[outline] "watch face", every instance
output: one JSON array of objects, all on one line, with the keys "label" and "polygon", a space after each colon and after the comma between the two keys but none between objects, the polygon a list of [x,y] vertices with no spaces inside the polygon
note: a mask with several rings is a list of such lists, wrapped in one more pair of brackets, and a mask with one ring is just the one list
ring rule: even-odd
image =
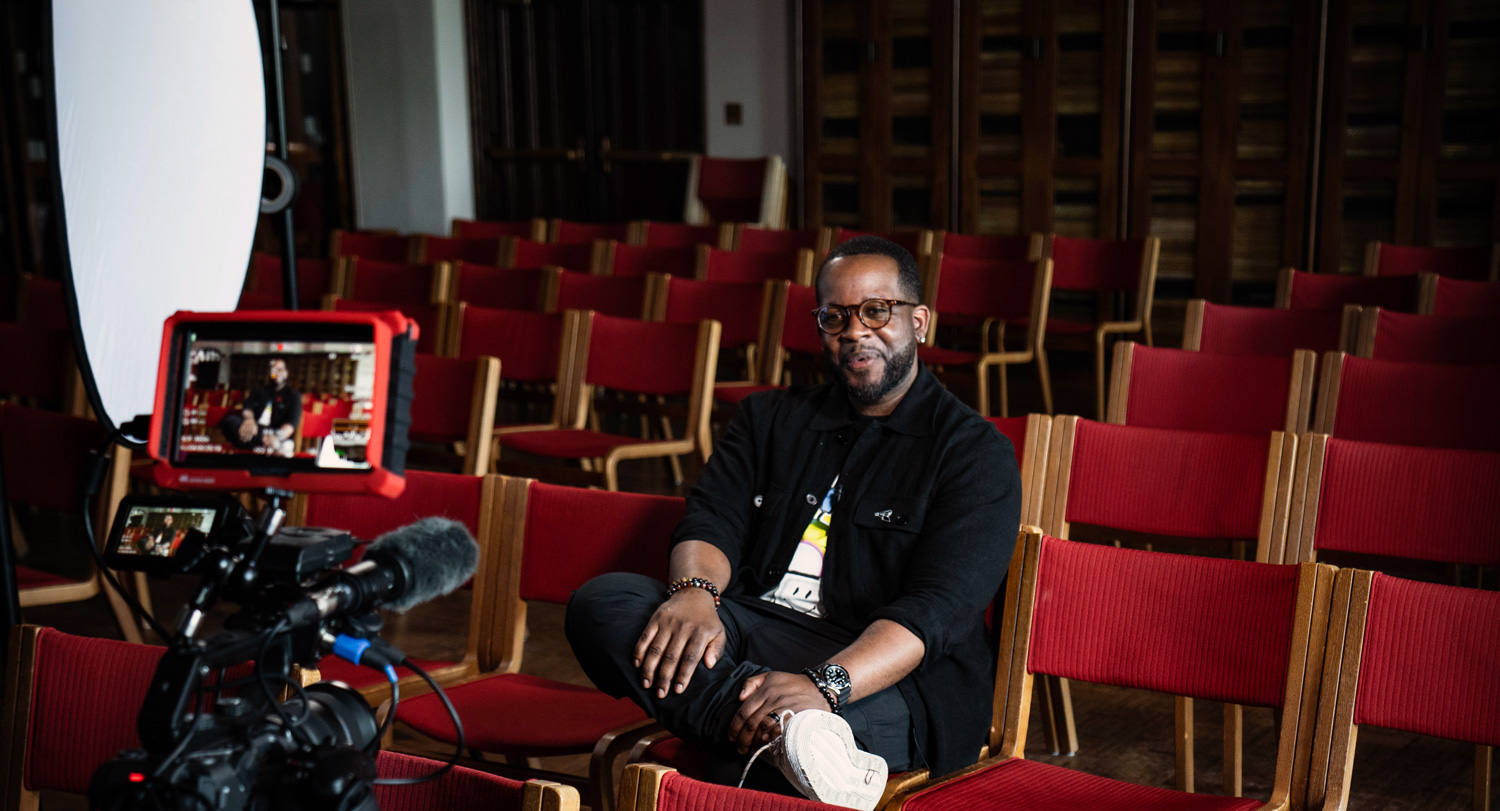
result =
[{"label": "watch face", "polygon": [[822,669],[823,678],[831,688],[837,692],[841,692],[851,687],[851,681],[848,672],[842,666],[835,664],[827,664]]}]

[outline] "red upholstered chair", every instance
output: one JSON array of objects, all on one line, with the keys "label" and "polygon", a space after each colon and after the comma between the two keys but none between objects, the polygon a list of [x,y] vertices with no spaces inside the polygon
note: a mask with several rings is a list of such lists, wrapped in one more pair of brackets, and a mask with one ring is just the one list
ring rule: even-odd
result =
[{"label": "red upholstered chair", "polygon": [[559,273],[555,298],[545,303],[545,312],[559,312],[565,310],[593,310],[619,318],[643,319],[649,316],[655,293],[656,279],[650,276],[604,276],[564,270]]},{"label": "red upholstered chair", "polygon": [[1009,260],[1032,261],[1041,258],[1044,248],[1044,240],[1041,234],[985,235],[961,234],[939,231],[934,236],[933,253],[939,252],[948,257],[979,260]]},{"label": "red upholstered chair", "polygon": [[556,299],[561,270],[555,267],[516,269],[495,268],[460,261],[453,264],[450,279],[451,288],[448,298],[454,302],[465,302],[471,305],[490,308],[542,312],[548,303]]},{"label": "red upholstered chair", "polygon": [[1290,310],[1220,305],[1193,298],[1188,303],[1184,325],[1183,350],[1226,354],[1242,354],[1284,357],[1301,348],[1318,353],[1337,350],[1348,351],[1353,348],[1353,337],[1358,321],[1360,309],[1356,304],[1333,310]]},{"label": "red upholstered chair", "polygon": [[1134,302],[1127,320],[1096,320],[1084,322],[1052,318],[1046,328],[1050,337],[1080,339],[1091,335],[1095,357],[1097,414],[1102,417],[1106,412],[1106,343],[1110,335],[1142,332],[1148,346],[1153,344],[1151,316],[1160,240],[1154,237],[1137,240],[1107,240],[1070,238],[1053,234],[1046,242],[1048,254],[1054,263],[1052,285],[1054,290],[1092,291],[1100,296],[1133,296]]},{"label": "red upholstered chair", "polygon": [[1331,438],[1322,434],[1307,434],[1300,439],[1293,484],[1287,546],[1288,560],[1313,561],[1323,550],[1477,566],[1500,566],[1500,478],[1500,452],[1424,448]]},{"label": "red upholstered chair", "polygon": [[1456,279],[1500,281],[1494,276],[1500,264],[1500,246],[1430,247],[1403,246],[1372,241],[1367,244],[1364,272],[1365,276],[1399,276],[1431,273]]},{"label": "red upholstered chair", "polygon": [[[298,302],[301,309],[319,309],[326,294],[342,292],[334,289],[334,263],[326,259],[298,257],[296,265],[297,273]],[[270,309],[280,309],[283,305],[282,269],[281,257],[271,254],[256,252],[251,255],[251,265],[245,293],[256,294],[249,299],[253,303],[263,303],[259,297],[266,296],[264,303],[276,302],[276,306]]]},{"label": "red upholstered chair", "polygon": [[1309,350],[1297,350],[1284,356],[1229,355],[1140,346],[1133,342],[1116,343],[1107,422],[1122,425],[1262,436],[1272,431],[1303,433],[1308,429],[1317,357]]},{"label": "red upholstered chair", "polygon": [[1500,451],[1500,421],[1494,417],[1500,412],[1500,366],[1460,366],[1373,360],[1332,352],[1324,355],[1317,416],[1312,431],[1351,440],[1439,448]]},{"label": "red upholstered chair", "polygon": [[1379,277],[1340,275],[1335,273],[1313,273],[1284,268],[1279,272],[1275,297],[1276,307],[1280,309],[1305,310],[1338,310],[1350,304],[1366,307],[1381,307],[1411,314],[1417,311],[1419,286],[1416,275]]},{"label": "red upholstered chair", "polygon": [[699,259],[699,249],[697,245],[674,247],[638,246],[617,243],[613,250],[607,270],[609,275],[620,277],[640,277],[654,272],[681,278],[690,279],[696,278]]},{"label": "red upholstered chair", "polygon": [[740,365],[744,372],[739,378],[715,386],[742,383],[758,384],[763,365],[759,360],[759,348],[764,345],[766,325],[773,313],[783,308],[787,282],[768,281],[761,284],[705,281],[659,276],[650,320],[676,324],[696,324],[705,319],[719,322],[721,329],[719,345],[721,353],[731,352],[742,361]]},{"label": "red upholstered chair", "polygon": [[[512,430],[527,430],[540,426],[557,428],[559,416],[552,408],[558,395],[552,391],[559,382],[560,362],[571,359],[570,347],[565,344],[564,315],[504,310],[460,304],[453,309],[450,354],[461,359],[472,360],[485,356],[500,358],[502,366],[500,402],[497,406],[496,435]],[[568,377],[564,368],[563,379]]]},{"label": "red upholstered chair", "polygon": [[451,268],[446,262],[424,263],[390,262],[351,257],[344,259],[338,272],[335,292],[341,297],[353,300],[403,305],[410,303],[441,304],[448,300]]},{"label": "red upholstered chair", "polygon": [[67,312],[67,306],[63,284],[60,280],[41,277],[31,274],[22,274],[16,306],[17,322],[24,325],[54,329],[70,329]]},{"label": "red upholstered chair", "polygon": [[[528,603],[566,604],[572,591],[597,575],[625,570],[666,580],[670,531],[686,512],[682,498],[608,492],[550,485],[527,479],[504,478],[501,493],[503,553],[490,563],[497,601],[482,661],[494,674],[447,691],[465,724],[466,744],[473,750],[516,758],[594,752],[590,779],[553,777],[581,787],[591,807],[600,808],[603,797],[613,797],[609,768],[616,753],[609,748],[615,731],[647,721],[643,712],[627,699],[614,699],[592,688],[571,685],[522,672]],[[448,714],[433,694],[400,703],[398,721],[434,742],[432,753],[452,753],[453,731]]]},{"label": "red upholstered chair", "polygon": [[[990,414],[989,373],[992,367],[999,371],[1000,416],[1008,416],[1008,365],[1035,362],[1042,389],[1045,411],[1052,412],[1051,385],[1044,345],[1053,269],[1052,260],[977,260],[950,258],[936,253],[930,258],[923,299],[937,314],[936,325],[951,321],[978,326],[978,349],[938,345],[942,334],[929,326],[926,344],[919,347],[918,356],[943,378],[948,378],[955,366],[976,380],[975,407],[982,416]],[[1004,340],[1007,325],[1018,324],[1024,333],[1020,348],[1007,351]]]},{"label": "red upholstered chair", "polygon": [[[0,462],[3,466],[7,500],[13,513],[19,509],[42,510],[60,514],[78,515],[84,511],[80,485],[89,453],[105,445],[105,429],[92,420],[0,402]],[[86,601],[103,592],[125,639],[138,643],[143,640],[136,620],[118,593],[107,587],[91,562],[82,580],[28,566],[24,553],[15,567],[20,608]],[[103,545],[114,519],[114,514],[127,489],[131,454],[116,450],[91,514],[80,517],[91,522],[96,542]],[[72,539],[37,533],[23,537],[18,534],[15,540],[19,550],[46,545],[68,548],[68,558],[78,555]],[[144,590],[144,575],[134,578],[140,600],[150,610],[149,596]],[[0,516],[18,530],[22,527],[9,514]]]},{"label": "red upholstered chair", "polygon": [[759,283],[769,280],[787,280],[799,284],[812,285],[815,271],[813,251],[806,249],[782,252],[760,252],[726,251],[700,248],[698,278],[711,281],[751,283]]},{"label": "red upholstered chair", "polygon": [[[370,542],[383,534],[426,517],[441,516],[463,523],[480,545],[480,563],[469,590],[467,642],[458,660],[413,659],[445,687],[470,681],[493,669],[482,663],[481,654],[490,615],[494,608],[489,585],[495,575],[495,559],[500,546],[500,476],[470,476],[408,469],[403,493],[394,499],[365,495],[310,494],[297,497],[289,511],[288,522],[298,525],[328,527],[346,530],[363,542]],[[381,673],[331,656],[323,658],[318,668],[323,678],[341,681],[358,690],[375,707],[390,697],[389,684]],[[425,691],[425,681],[403,669],[399,671],[402,700],[397,713],[404,717],[408,703],[403,699]],[[459,612],[456,598],[449,597],[415,610],[448,617]]]},{"label": "red upholstered chair", "polygon": [[763,158],[749,159],[732,159],[696,156],[692,159],[685,197],[684,222],[692,224],[724,223],[752,223],[764,228],[781,228],[785,226],[788,195],[786,166],[779,156],[771,155]]},{"label": "red upholstered chair", "polygon": [[[554,414],[558,415],[557,426],[512,428],[502,435],[502,448],[513,448],[530,455],[562,460],[578,460],[582,469],[578,471],[499,460],[499,471],[513,473],[537,471],[543,476],[618,489],[617,466],[623,460],[698,453],[706,460],[712,449],[709,428],[710,402],[716,368],[720,328],[716,321],[704,321],[697,324],[665,324],[613,317],[588,311],[568,311],[565,315],[565,344],[571,348],[568,359],[559,363],[559,382]],[[686,426],[682,438],[651,439],[608,433],[589,427],[593,404],[605,402],[594,390],[605,390],[623,395],[608,402],[611,407],[649,416],[675,416],[685,413]],[[665,398],[684,401],[682,408],[660,405]]]},{"label": "red upholstered chair", "polygon": [[0,383],[0,399],[53,410],[61,409],[69,401],[75,374],[71,332],[66,328],[50,328],[20,324],[0,323]]},{"label": "red upholstered chair", "polygon": [[501,237],[447,237],[420,235],[413,238],[411,261],[419,263],[444,262],[456,263],[466,262],[481,266],[496,267],[500,265],[502,242]]},{"label": "red upholstered chair", "polygon": [[561,244],[591,243],[597,240],[621,242],[627,242],[631,234],[631,225],[627,223],[589,223],[563,220],[555,218],[548,221],[548,242]]},{"label": "red upholstered chair", "polygon": [[479,221],[454,218],[451,225],[451,236],[461,238],[483,238],[487,239],[507,237],[516,237],[540,242],[546,239],[547,224],[545,220],[539,218],[511,221]]},{"label": "red upholstered chair", "polygon": [[1428,273],[1420,274],[1420,293],[1419,314],[1455,317],[1500,318],[1500,282],[1490,281],[1470,281],[1451,279]]},{"label": "red upholstered chair", "polygon": [[[436,463],[467,475],[482,475],[489,470],[492,439],[501,370],[500,360],[489,356],[461,359],[418,353],[416,357],[416,385],[411,407],[410,438],[415,441],[450,446],[461,442],[462,449],[454,459],[439,459]],[[420,448],[414,447],[408,452],[407,463],[409,467],[423,467],[428,455]]]},{"label": "red upholstered chair", "polygon": [[823,230],[818,228],[798,229],[777,229],[761,228],[745,225],[735,225],[734,230],[733,248],[740,251],[768,253],[787,253],[803,249],[812,250],[819,257],[828,250],[823,244]]},{"label": "red upholstered chair", "polygon": [[[1322,628],[1327,625],[1334,570],[1320,565],[1283,566],[1176,555],[1069,542],[1027,533],[1013,558],[1005,595],[996,709],[988,760],[897,797],[888,807],[912,811],[939,809],[1151,809],[1239,811],[1303,808],[1297,786],[1307,773],[1317,693],[1322,683]],[[1134,785],[1024,758],[1034,678],[1047,675],[1243,705],[1279,708],[1281,720],[1270,803],[1233,796],[1196,795],[1153,786]],[[1235,796],[1240,784],[1226,782]]]},{"label": "red upholstered chair", "polygon": [[882,233],[841,228],[829,228],[825,238],[825,244],[829,250],[857,236],[878,236],[894,242],[904,248],[919,260],[934,251],[934,232],[926,229],[911,231],[887,232]]},{"label": "red upholstered chair", "polygon": [[545,243],[511,237],[504,240],[500,265],[509,268],[536,268],[546,266],[555,266],[576,272],[591,273],[598,269],[608,249],[607,242],[560,244]]},{"label": "red upholstered chair", "polygon": [[410,238],[390,232],[372,232],[335,230],[330,240],[330,258],[336,260],[343,257],[356,257],[385,262],[407,262],[410,254]]},{"label": "red upholstered chair", "polygon": [[[1500,593],[1404,580],[1373,572],[1349,569],[1338,572],[1331,616],[1348,619],[1330,628],[1314,748],[1315,754],[1307,791],[1309,807],[1340,811],[1348,807],[1357,733],[1364,726],[1388,728],[1476,744],[1475,809],[1490,807],[1491,748],[1500,744],[1500,645]],[[1403,772],[1401,758],[1389,758],[1380,764],[1399,778]]]},{"label": "red upholstered chair", "polygon": [[755,791],[699,781],[678,773],[675,769],[655,764],[633,764],[627,766],[621,780],[617,811],[698,811],[709,809],[728,811],[735,809],[762,811],[838,811],[843,808],[800,798]]},{"label": "red upholstered chair", "polygon": [[[409,785],[376,785],[374,792],[381,811],[429,811],[433,809],[483,811],[579,811],[579,794],[575,788],[550,781],[537,780],[519,781],[475,769],[457,766],[434,780]],[[445,762],[389,751],[377,752],[377,778],[382,779],[406,779],[422,777],[440,769]]]},{"label": "red upholstered chair", "polygon": [[702,245],[718,248],[733,247],[733,225],[729,223],[702,225],[653,221],[636,221],[636,237],[631,240],[632,244],[654,247],[696,247]]},{"label": "red upholstered chair", "polygon": [[786,385],[794,377],[807,376],[809,382],[822,376],[823,350],[821,335],[811,314],[818,306],[816,292],[812,286],[793,283],[787,289],[784,309],[781,314],[779,331],[773,328],[768,331],[767,349],[763,354],[766,367],[760,379],[771,385]]},{"label": "red upholstered chair", "polygon": [[1464,365],[1500,365],[1500,319],[1412,315],[1375,308],[1364,308],[1361,313],[1354,350],[1360,357],[1410,362]]},{"label": "red upholstered chair", "polygon": [[1047,454],[1049,449],[1052,417],[1039,414],[1030,414],[1019,417],[991,417],[987,418],[1003,434],[1012,441],[1021,475],[1022,495],[1021,525],[1038,525],[1041,520],[1039,497],[1045,480]]},{"label": "red upholstered chair", "polygon": [[[1066,415],[1053,419],[1040,526],[1059,539],[1085,533],[1091,538],[1132,540],[1187,539],[1195,548],[1245,558],[1245,545],[1254,542],[1257,562],[1281,563],[1285,555],[1287,511],[1297,437],[1277,431],[1255,435],[1223,434],[1104,424]],[[1060,683],[1051,699],[1062,708],[1048,734],[1059,750],[1075,752],[1077,740],[1065,683]],[[1189,775],[1178,772],[1179,788],[1190,791]],[[1191,704],[1179,704],[1179,721],[1191,713]],[[1239,739],[1237,721],[1233,726],[1233,740]],[[1190,722],[1183,733],[1191,740]]]},{"label": "red upholstered chair", "polygon": [[421,300],[411,300],[399,303],[380,300],[355,300],[334,296],[325,296],[322,309],[329,311],[377,312],[397,310],[418,324],[417,352],[438,353],[443,352],[449,314],[447,305],[428,303]]}]

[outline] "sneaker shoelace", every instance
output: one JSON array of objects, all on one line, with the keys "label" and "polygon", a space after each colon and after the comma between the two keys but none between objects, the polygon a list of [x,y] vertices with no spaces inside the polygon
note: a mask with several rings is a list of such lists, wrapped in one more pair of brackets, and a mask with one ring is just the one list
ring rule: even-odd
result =
[{"label": "sneaker shoelace", "polygon": [[781,728],[781,733],[755,750],[743,770],[737,788],[743,788],[745,781],[752,766],[761,754],[781,740],[785,735],[787,724],[794,713],[789,710],[782,710],[775,716]]}]

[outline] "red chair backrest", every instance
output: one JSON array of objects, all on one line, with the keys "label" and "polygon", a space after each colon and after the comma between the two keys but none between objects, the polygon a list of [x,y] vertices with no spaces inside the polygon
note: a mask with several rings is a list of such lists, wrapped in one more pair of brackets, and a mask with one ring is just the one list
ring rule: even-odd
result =
[{"label": "red chair backrest", "polygon": [[426,236],[424,240],[424,255],[418,258],[425,262],[467,262],[494,268],[500,260],[500,237],[477,238]]},{"label": "red chair backrest", "polygon": [[644,245],[654,247],[695,247],[700,244],[718,248],[719,243],[720,227],[716,225],[697,225],[651,221],[646,221],[645,226]]},{"label": "red chair backrest", "polygon": [[693,245],[678,247],[636,246],[621,243],[616,245],[611,266],[611,275],[621,277],[645,276],[650,273],[664,273],[676,277],[690,279],[695,278],[698,254],[698,248]]},{"label": "red chair backrest", "polygon": [[632,572],[666,580],[671,531],[686,512],[684,498],[585,489],[534,482],[529,485],[520,578],[520,599],[527,601],[538,600],[559,604],[567,603],[572,591],[594,577],[611,572]]},{"label": "red chair backrest", "polygon": [[819,307],[814,287],[794,283],[789,286],[781,339],[782,347],[792,352],[808,355],[820,355],[823,351],[821,334],[811,313]]},{"label": "red chair backrest", "polygon": [[[438,778],[416,784],[375,786],[374,793],[380,809],[384,811],[428,811],[432,809],[492,809],[496,811],[520,811],[523,807],[525,784],[509,778],[460,766],[456,766]],[[377,777],[383,779],[410,779],[432,774],[444,766],[442,762],[389,751],[377,752]]]},{"label": "red chair backrest", "polygon": [[1032,240],[1030,234],[1006,235],[978,235],[950,233],[944,234],[940,248],[944,257],[985,260],[1029,260]]},{"label": "red chair backrest", "polygon": [[1048,536],[1041,541],[1028,668],[1032,672],[1242,705],[1278,707],[1283,703],[1297,601],[1298,567],[1153,552],[1063,541]]},{"label": "red chair backrest", "polygon": [[1054,261],[1053,286],[1057,289],[1134,292],[1139,290],[1141,283],[1142,264],[1147,245],[1146,240],[1120,240],[1077,238],[1054,236],[1052,240],[1051,255]]},{"label": "red chair backrest", "polygon": [[1372,355],[1375,359],[1465,365],[1500,364],[1500,319],[1410,315],[1381,309],[1378,313]]},{"label": "red chair backrest", "polygon": [[555,244],[531,241],[527,239],[517,239],[514,258],[511,263],[512,268],[536,268],[548,265],[553,265],[579,272],[587,272],[592,269],[593,255],[593,243]]},{"label": "red chair backrest", "polygon": [[1500,476],[1500,453],[1414,447],[1328,438],[1326,446],[1313,539],[1313,548],[1485,566],[1500,564]]},{"label": "red chair backrest", "polygon": [[[307,402],[308,398],[304,397],[304,407],[301,428],[303,438],[319,438],[327,436],[332,432],[333,421],[336,416],[333,410],[328,406],[320,403],[315,406]],[[217,425],[217,423],[208,423],[212,425]]]},{"label": "red chair backrest", "polygon": [[1139,532],[1204,539],[1255,539],[1258,534],[1270,437],[1181,431],[1113,425],[1078,419],[1076,428],[1065,520]]},{"label": "red chair backrest", "polygon": [[1456,366],[1399,362],[1347,357],[1343,359],[1332,435],[1349,440],[1439,448],[1500,451],[1500,366]]},{"label": "red chair backrest", "polygon": [[[329,260],[316,258],[298,257],[296,265],[299,305],[301,309],[318,309],[321,305],[323,296],[331,292],[333,266]],[[280,308],[283,297],[281,257],[258,252],[252,255],[252,272],[254,276],[254,292],[259,296],[274,296],[277,305],[271,309]]]},{"label": "red chair backrest", "polygon": [[93,771],[102,763],[117,756],[122,749],[140,747],[136,721],[164,648],[104,639],[79,637],[42,627],[37,633],[31,718],[25,746],[24,786],[31,791],[50,790],[86,794]]},{"label": "red chair backrest", "polygon": [[512,269],[497,268],[466,262],[458,262],[453,266],[456,277],[456,300],[483,307],[514,310],[540,311],[542,307],[542,295],[548,272],[540,268]]},{"label": "red chair backrest", "polygon": [[1341,310],[1344,305],[1377,306],[1401,312],[1416,313],[1419,295],[1419,281],[1417,276],[1391,276],[1371,277],[1294,271],[1290,274],[1291,282],[1289,310]]},{"label": "red chair backrest", "polygon": [[590,310],[624,318],[640,318],[644,311],[647,279],[643,277],[598,276],[580,272],[564,271],[559,280],[556,309],[560,311],[569,309]]},{"label": "red chair backrest", "polygon": [[1456,279],[1483,280],[1488,277],[1492,250],[1487,246],[1463,247],[1417,247],[1377,243],[1377,275],[1382,276],[1402,276],[1428,272]]},{"label": "red chair backrest", "polygon": [[530,220],[504,221],[480,221],[456,219],[453,222],[453,236],[466,239],[473,238],[491,239],[509,236],[530,240],[533,234],[534,222]]},{"label": "red chair backrest", "polygon": [[561,220],[557,224],[557,234],[555,243],[562,244],[592,243],[595,239],[623,242],[628,238],[629,223],[589,223]]},{"label": "red chair backrest", "polygon": [[62,404],[70,372],[69,353],[72,337],[67,328],[49,328],[18,324],[0,323],[0,397],[19,397],[34,400],[41,404],[57,406]]},{"label": "red chair backrest", "polygon": [[59,329],[69,329],[69,324],[65,294],[61,280],[40,277],[28,274],[22,276],[20,323],[32,326]]},{"label": "red chair backrest", "polygon": [[474,385],[478,365],[476,360],[449,358],[420,353],[416,357],[416,384],[411,405],[410,437],[422,441],[439,442],[462,441],[467,439]]},{"label": "red chair backrest", "polygon": [[1437,316],[1456,317],[1500,318],[1500,282],[1458,280],[1438,277],[1436,287],[1432,314]]},{"label": "red chair backrest", "polygon": [[306,525],[338,528],[349,532],[362,541],[370,541],[387,532],[427,517],[442,516],[463,523],[470,533],[477,534],[482,500],[484,477],[408,469],[405,474],[406,485],[401,495],[393,499],[368,495],[308,494],[307,498]]},{"label": "red chair backrest", "polygon": [[402,262],[390,262],[357,258],[347,263],[349,298],[360,301],[381,302],[397,305],[405,305],[409,303],[429,303],[433,297],[434,275],[437,269],[431,264],[418,264]]},{"label": "red chair backrest", "polygon": [[354,231],[340,231],[335,233],[333,245],[333,257],[354,257],[389,262],[404,262],[408,259],[410,248],[410,240],[406,236],[382,233],[365,233]]},{"label": "red chair backrest", "polygon": [[36,506],[68,513],[79,513],[84,509],[79,489],[86,460],[90,452],[101,447],[107,437],[104,429],[93,420],[0,402],[0,448],[3,452],[6,493],[10,503]]},{"label": "red chair backrest", "polygon": [[724,251],[710,248],[704,275],[707,280],[724,282],[759,283],[769,280],[787,280],[796,281],[799,261],[799,251],[769,252]]},{"label": "red chair backrest", "polygon": [[891,232],[881,233],[840,228],[836,231],[831,247],[836,247],[858,236],[877,236],[897,244],[904,248],[915,257],[920,253],[922,233],[917,231],[903,232]]},{"label": "red chair backrest", "polygon": [[701,281],[676,278],[668,278],[664,322],[676,324],[695,324],[704,319],[718,320],[721,325],[720,348],[737,348],[753,343],[759,339],[765,285],[749,283]]},{"label": "red chair backrest", "polygon": [[756,222],[760,220],[761,205],[768,159],[734,159],[705,157],[700,159],[697,193],[698,199],[715,222]]},{"label": "red chair backrest", "polygon": [[1125,415],[1126,425],[1187,431],[1261,435],[1286,428],[1288,395],[1291,379],[1292,357],[1225,355],[1135,345],[1132,351]]},{"label": "red chair backrest", "polygon": [[991,317],[1009,320],[1025,319],[1030,316],[1036,276],[1036,263],[1024,260],[989,260],[956,258],[940,253],[936,263],[936,289],[930,305],[940,312],[982,317]]},{"label": "red chair backrest", "polygon": [[414,299],[399,303],[382,300],[376,301],[356,300],[339,298],[334,301],[334,311],[373,312],[398,311],[418,324],[417,352],[435,353],[439,337],[437,328],[440,310],[439,306],[428,303],[427,296],[419,299]]},{"label": "red chair backrest", "polygon": [[471,360],[480,356],[492,356],[501,359],[501,379],[523,382],[551,382],[556,380],[562,339],[563,317],[560,313],[537,313],[470,306],[464,307],[457,351],[458,357]]},{"label": "red chair backrest", "polygon": [[1029,418],[1025,415],[1016,417],[986,417],[998,430],[1012,442],[1014,448],[1017,464],[1020,465],[1025,452],[1027,423]]},{"label": "red chair backrest", "polygon": [[[825,804],[803,798],[750,790],[696,780],[677,772],[662,775],[655,811],[699,811],[705,809],[716,809],[720,811],[836,811],[844,807]],[[653,758],[657,753],[657,747],[652,747]]]},{"label": "red chair backrest", "polygon": [[650,322],[595,313],[591,321],[584,383],[615,390],[660,395],[681,395],[691,392],[696,363],[699,323],[675,324]]},{"label": "red chair backrest", "polygon": [[1205,303],[1199,350],[1203,352],[1276,356],[1287,356],[1297,349],[1308,349],[1319,353],[1341,349],[1342,310],[1284,310]]},{"label": "red chair backrest", "polygon": [[741,231],[737,250],[752,252],[789,253],[802,249],[817,250],[821,236],[820,229],[773,229],[744,226]]},{"label": "red chair backrest", "polygon": [[1500,661],[1500,592],[1409,581],[1375,573],[1371,579],[1363,652],[1353,716],[1354,724],[1367,724],[1491,746],[1500,745]]}]

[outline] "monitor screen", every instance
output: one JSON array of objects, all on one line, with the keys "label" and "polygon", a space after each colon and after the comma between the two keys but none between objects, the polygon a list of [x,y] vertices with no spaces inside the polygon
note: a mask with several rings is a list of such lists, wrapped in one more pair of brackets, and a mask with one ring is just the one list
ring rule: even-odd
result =
[{"label": "monitor screen", "polygon": [[136,504],[129,507],[118,542],[111,551],[114,555],[172,557],[190,530],[195,529],[207,535],[213,534],[219,507],[186,507]]}]

